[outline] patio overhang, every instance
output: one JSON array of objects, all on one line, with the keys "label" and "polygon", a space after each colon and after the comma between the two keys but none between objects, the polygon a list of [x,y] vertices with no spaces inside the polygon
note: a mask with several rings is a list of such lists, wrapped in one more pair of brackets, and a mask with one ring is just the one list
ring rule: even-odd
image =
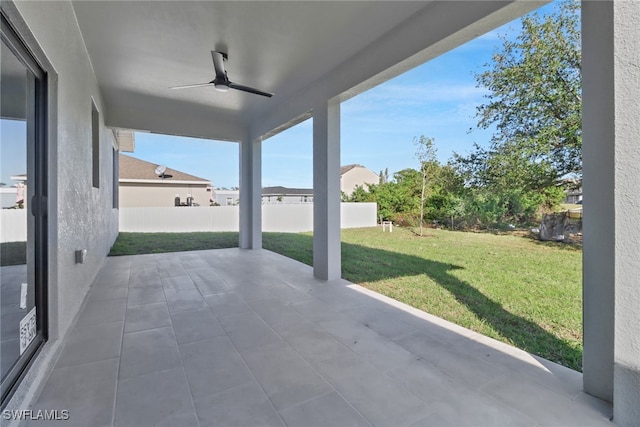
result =
[{"label": "patio overhang", "polygon": [[[542,5],[541,1],[454,1],[425,1],[383,2],[377,1],[321,2],[97,2],[75,1],[73,6],[105,103],[105,122],[106,126],[221,140],[243,141],[249,132],[256,137],[266,135],[310,111],[320,101],[337,98],[341,101],[355,95]],[[218,93],[211,87],[173,90],[169,87],[211,81],[214,75],[210,51],[217,49],[228,52],[227,71],[233,81],[276,93],[271,99],[237,91]]]}]

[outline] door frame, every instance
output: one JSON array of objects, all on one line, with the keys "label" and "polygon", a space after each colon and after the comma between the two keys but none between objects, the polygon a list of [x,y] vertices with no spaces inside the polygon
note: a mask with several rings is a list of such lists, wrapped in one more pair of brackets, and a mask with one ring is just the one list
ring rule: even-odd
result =
[{"label": "door frame", "polygon": [[[49,271],[48,267],[49,249],[48,241],[49,233],[48,202],[49,184],[48,180],[49,128],[48,105],[50,100],[48,90],[48,74],[37,60],[32,50],[23,40],[2,7],[0,17],[2,26],[1,35],[2,41],[35,77],[33,115],[33,132],[31,136],[28,125],[27,136],[34,139],[32,148],[27,147],[28,165],[27,169],[33,171],[30,175],[31,189],[27,195],[31,197],[26,214],[29,218],[33,217],[34,223],[33,231],[35,298],[37,332],[35,338],[8,373],[0,394],[1,402],[0,407],[4,408],[26,375],[49,336],[49,309],[48,287]],[[29,168],[29,163],[33,163],[33,167]]]}]

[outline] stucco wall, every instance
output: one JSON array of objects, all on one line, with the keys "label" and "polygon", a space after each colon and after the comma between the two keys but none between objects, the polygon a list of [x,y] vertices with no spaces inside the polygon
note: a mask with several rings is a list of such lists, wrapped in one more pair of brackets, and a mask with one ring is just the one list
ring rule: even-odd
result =
[{"label": "stucco wall", "polygon": [[212,194],[206,190],[206,185],[172,185],[164,184],[160,185],[154,184],[132,183],[121,183],[119,189],[119,204],[120,208],[133,207],[173,207],[176,195],[179,195],[182,203],[186,203],[187,196],[191,195],[196,203],[202,206],[209,206],[209,200]]},{"label": "stucco wall", "polygon": [[[118,216],[112,200],[113,183],[112,170],[114,140],[112,132],[104,127],[104,109],[94,73],[70,3],[62,2],[16,2],[15,6],[39,45],[57,73],[57,102],[50,107],[55,109],[56,120],[51,125],[57,128],[55,141],[50,141],[49,183],[50,223],[49,307],[50,313],[50,338],[64,335],[78,311],[118,232]],[[92,186],[92,142],[91,113],[92,99],[100,113],[100,176],[99,189]],[[87,248],[87,258],[85,264],[75,264],[74,251]]]},{"label": "stucco wall", "polygon": [[379,184],[379,176],[367,168],[361,167],[355,167],[341,176],[341,191],[350,196],[357,186],[362,186],[366,189],[365,183],[374,184]]}]

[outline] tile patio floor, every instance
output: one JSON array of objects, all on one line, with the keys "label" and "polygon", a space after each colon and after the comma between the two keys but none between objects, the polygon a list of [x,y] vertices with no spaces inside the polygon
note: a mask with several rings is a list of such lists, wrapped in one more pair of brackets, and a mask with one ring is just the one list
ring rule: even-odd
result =
[{"label": "tile patio floor", "polygon": [[109,258],[89,293],[88,300],[67,340],[56,366],[33,409],[69,409],[70,417],[62,426],[283,426],[610,426],[611,406],[581,392],[582,375],[343,281],[323,282],[314,280],[309,266],[265,250],[249,251],[228,249]]}]

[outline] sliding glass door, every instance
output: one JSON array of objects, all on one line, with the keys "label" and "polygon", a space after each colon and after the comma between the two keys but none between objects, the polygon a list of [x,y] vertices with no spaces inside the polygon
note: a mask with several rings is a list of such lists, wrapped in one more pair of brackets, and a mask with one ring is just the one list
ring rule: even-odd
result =
[{"label": "sliding glass door", "polygon": [[0,65],[0,311],[0,366],[2,405],[4,405],[39,348],[46,338],[46,183],[46,80],[43,72],[13,31],[6,19],[2,15]]}]

